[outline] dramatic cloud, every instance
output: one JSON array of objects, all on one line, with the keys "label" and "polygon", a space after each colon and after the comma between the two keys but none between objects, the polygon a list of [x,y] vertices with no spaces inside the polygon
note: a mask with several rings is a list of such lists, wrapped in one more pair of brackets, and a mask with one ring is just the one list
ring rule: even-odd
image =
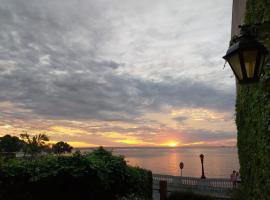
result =
[{"label": "dramatic cloud", "polygon": [[[224,62],[221,57],[228,47],[232,1],[210,0],[191,2],[187,0],[171,0],[167,1],[157,0],[140,1],[126,0],[70,0],[38,1],[0,0],[0,121],[0,130],[3,134],[9,132],[18,134],[23,130],[48,132],[54,139],[65,138],[61,135],[66,135],[70,141],[94,145],[104,144],[108,145],[139,144],[146,145],[163,144],[161,139],[169,138],[172,132],[179,130],[177,140],[184,139],[185,143],[229,139],[235,139],[235,129],[233,123],[233,118],[235,95],[234,80],[228,67],[223,69]],[[201,117],[205,125],[198,124],[195,115]],[[219,136],[216,132],[223,133],[224,137]],[[226,128],[221,131],[217,126]],[[193,132],[185,136],[189,131]],[[200,115],[201,110],[204,115]]]}]

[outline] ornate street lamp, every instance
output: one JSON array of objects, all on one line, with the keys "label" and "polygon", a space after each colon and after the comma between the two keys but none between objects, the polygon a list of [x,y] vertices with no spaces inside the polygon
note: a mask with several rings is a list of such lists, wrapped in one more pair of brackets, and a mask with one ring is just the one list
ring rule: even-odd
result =
[{"label": "ornate street lamp", "polygon": [[205,155],[201,154],[200,157],[202,169],[202,172],[201,179],[205,179],[206,178],[204,172],[204,156]]},{"label": "ornate street lamp", "polygon": [[241,36],[235,39],[234,43],[230,46],[226,54],[223,58],[229,63],[237,79],[239,84],[244,84],[258,82],[260,78],[265,58],[267,51],[265,47],[260,43],[256,40],[252,33],[251,27],[245,26],[240,26],[241,30]]},{"label": "ornate street lamp", "polygon": [[181,178],[182,176],[182,170],[184,167],[184,163],[182,162],[180,162],[179,167],[181,171]]}]

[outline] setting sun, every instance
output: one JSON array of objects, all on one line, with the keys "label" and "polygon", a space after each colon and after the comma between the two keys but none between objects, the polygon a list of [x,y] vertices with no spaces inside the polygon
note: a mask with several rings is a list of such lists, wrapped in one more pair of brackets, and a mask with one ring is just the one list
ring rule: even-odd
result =
[{"label": "setting sun", "polygon": [[174,147],[178,146],[179,142],[173,141],[171,141],[165,144],[165,145],[169,147]]},{"label": "setting sun", "polygon": [[66,0],[40,1],[0,0],[0,200],[34,199],[47,200],[53,197],[69,200],[78,199],[104,200],[145,199],[245,199],[270,200],[270,169],[269,126],[270,112],[269,90],[270,82],[270,0],[147,0]]}]

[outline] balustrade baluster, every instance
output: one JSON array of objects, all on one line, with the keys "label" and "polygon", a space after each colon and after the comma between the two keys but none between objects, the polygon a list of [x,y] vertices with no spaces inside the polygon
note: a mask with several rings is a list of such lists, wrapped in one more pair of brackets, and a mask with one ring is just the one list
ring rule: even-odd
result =
[{"label": "balustrade baluster", "polygon": [[203,180],[199,178],[187,177],[171,176],[167,175],[153,174],[153,188],[155,189],[159,188],[159,181],[166,181],[168,185],[168,191],[185,190],[190,190],[195,191],[193,192],[199,191],[206,194],[217,195],[221,196],[222,197],[231,197],[227,195],[229,195],[232,188],[232,182],[228,179],[213,179],[209,178]]}]

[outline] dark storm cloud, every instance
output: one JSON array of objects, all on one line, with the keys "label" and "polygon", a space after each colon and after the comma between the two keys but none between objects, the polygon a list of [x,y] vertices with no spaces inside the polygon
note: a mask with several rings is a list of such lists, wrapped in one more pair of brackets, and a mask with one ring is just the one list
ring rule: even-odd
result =
[{"label": "dark storm cloud", "polygon": [[32,73],[15,71],[17,72],[1,76],[0,83],[2,92],[0,98],[6,101],[10,101],[23,108],[32,110],[34,113],[50,117],[77,118],[95,118],[103,120],[130,120],[148,111],[162,111],[164,106],[168,105],[178,107],[202,107],[226,110],[231,109],[231,105],[233,101],[233,94],[227,94],[204,85],[198,84],[187,84],[188,81],[179,82],[175,82],[171,84],[165,83],[157,83],[135,80],[137,79],[124,79],[112,74],[103,77],[103,82],[100,82],[94,78],[89,78],[90,75],[84,74],[75,74],[61,75],[60,78],[53,75],[43,75]]},{"label": "dark storm cloud", "polygon": [[170,78],[166,81],[157,82],[119,73],[117,69],[122,66],[128,69],[129,65],[100,54],[104,46],[110,48],[109,39],[116,37],[113,24],[106,12],[109,6],[93,1],[28,1],[0,0],[0,91],[0,101],[8,101],[13,103],[16,107],[26,109],[41,117],[67,119],[92,119],[136,122],[137,118],[148,112],[160,112],[168,106],[179,107],[203,107],[211,109],[227,111],[232,109],[234,98],[234,91],[219,90],[217,86],[194,81],[192,77],[179,79]]},{"label": "dark storm cloud", "polygon": [[174,120],[178,122],[182,122],[188,119],[189,118],[184,116],[181,116],[173,118]]}]

